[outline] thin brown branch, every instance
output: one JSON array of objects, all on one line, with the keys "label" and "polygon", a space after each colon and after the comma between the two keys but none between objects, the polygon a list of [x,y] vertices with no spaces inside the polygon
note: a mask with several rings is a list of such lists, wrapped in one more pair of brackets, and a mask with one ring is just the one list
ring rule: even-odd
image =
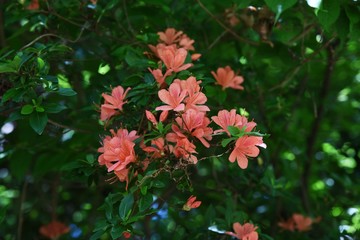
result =
[{"label": "thin brown branch", "polygon": [[219,20],[216,17],[216,16],[211,13],[203,4],[200,0],[196,0],[200,7],[209,15],[223,28],[228,32],[233,35],[236,39],[240,41],[254,46],[258,46],[260,44],[257,42],[255,42],[240,36],[233,31],[225,25]]},{"label": "thin brown branch", "polygon": [[129,19],[129,17],[127,11],[126,0],[123,0],[123,4],[124,10],[125,15],[128,26],[128,27],[130,31],[133,35],[134,36],[136,35],[134,30]]},{"label": "thin brown branch", "polygon": [[70,126],[58,123],[50,119],[48,119],[48,122],[51,124],[60,128],[72,130],[79,132],[87,133],[91,133],[89,131],[85,130],[72,127],[70,127]]},{"label": "thin brown branch", "polygon": [[301,184],[302,200],[304,208],[308,213],[311,209],[310,204],[308,188],[309,188],[309,179],[313,163],[313,158],[317,137],[320,130],[320,125],[323,118],[325,106],[325,100],[328,94],[332,75],[336,61],[335,54],[335,47],[334,43],[327,46],[327,64],[325,70],[324,76],[317,106],[317,115],[314,119],[309,135],[307,139],[306,158],[304,162],[303,170],[301,178]]},{"label": "thin brown branch", "polygon": [[290,45],[292,45],[297,41],[305,37],[316,25],[317,24],[308,24],[310,25],[306,26],[302,32],[296,36],[289,40],[287,44]]},{"label": "thin brown branch", "polygon": [[283,88],[288,85],[289,82],[294,79],[294,77],[299,71],[305,63],[309,62],[311,60],[316,56],[324,49],[326,48],[333,42],[334,38],[332,38],[329,40],[318,49],[312,53],[306,58],[301,61],[299,65],[298,65],[293,69],[285,76],[284,80],[280,82],[281,83],[269,89],[270,92],[276,90],[280,88]]},{"label": "thin brown branch", "polygon": [[25,45],[21,48],[19,49],[22,50],[26,48],[29,47],[41,39],[45,37],[55,37],[63,40],[68,42],[75,43],[79,41],[85,29],[85,25],[84,25],[79,34],[74,40],[68,39],[52,33],[48,33],[41,35],[40,36],[36,38],[32,41]]}]

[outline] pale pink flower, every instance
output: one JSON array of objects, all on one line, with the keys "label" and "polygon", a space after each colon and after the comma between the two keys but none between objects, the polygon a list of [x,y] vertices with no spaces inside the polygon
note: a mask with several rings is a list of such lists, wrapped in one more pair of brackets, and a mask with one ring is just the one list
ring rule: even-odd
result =
[{"label": "pale pink flower", "polygon": [[166,47],[158,48],[157,50],[159,57],[165,65],[168,70],[171,70],[175,72],[179,72],[187,69],[194,65],[190,63],[185,64],[184,65],[188,51],[183,48],[175,49],[173,47],[169,46],[164,46]]},{"label": "pale pink flower", "polygon": [[160,110],[164,111],[169,110],[177,111],[177,112],[185,110],[185,106],[182,102],[186,96],[187,92],[185,90],[181,90],[181,88],[180,84],[176,83],[172,83],[169,87],[169,91],[163,89],[158,92],[158,97],[159,95],[160,100],[167,104],[167,105],[160,106],[155,109],[156,111]]},{"label": "pale pink flower", "polygon": [[226,232],[226,234],[230,235],[237,238],[237,239],[244,240],[258,240],[258,233],[256,232],[257,226],[256,228],[253,224],[247,223],[246,223],[243,225],[242,225],[238,222],[237,222],[233,224],[233,228],[234,232]]},{"label": "pale pink flower", "polygon": [[256,125],[256,123],[252,121],[248,123],[248,119],[244,116],[237,114],[235,109],[230,110],[230,112],[227,110],[221,110],[219,111],[217,116],[214,116],[210,118],[218,125],[223,129],[213,131],[215,134],[223,132],[226,132],[230,137],[230,132],[228,131],[228,127],[231,126],[237,127],[242,130],[245,126],[245,132],[250,132]]},{"label": "pale pink flower", "polygon": [[248,165],[248,161],[247,156],[251,157],[255,157],[259,155],[260,151],[258,147],[263,147],[267,146],[263,143],[262,137],[250,136],[245,135],[237,139],[234,149],[230,155],[228,160],[233,163],[236,159],[240,168],[245,169]]},{"label": "pale pink flower", "polygon": [[160,40],[168,45],[175,43],[179,41],[180,37],[183,33],[182,31],[177,31],[176,29],[172,28],[168,28],[164,31],[166,32],[158,32],[158,33]]},{"label": "pale pink flower", "polygon": [[102,95],[105,100],[104,104],[101,105],[101,115],[100,119],[103,121],[110,119],[112,116],[116,114],[118,110],[122,111],[123,107],[123,106],[126,102],[124,100],[128,91],[131,89],[127,87],[126,92],[120,85],[112,90],[112,94],[108,95],[104,93]]},{"label": "pale pink flower", "polygon": [[242,76],[236,76],[233,70],[228,66],[224,67],[226,68],[218,68],[216,73],[213,71],[211,71],[212,76],[213,75],[217,82],[217,84],[221,85],[223,90],[229,87],[232,88],[236,89],[243,90],[244,88],[241,84],[244,80]]},{"label": "pale pink flower", "polygon": [[194,196],[190,196],[187,201],[186,204],[183,205],[183,210],[188,211],[190,211],[192,209],[197,208],[201,205],[201,201],[196,201],[196,198],[198,198]]}]

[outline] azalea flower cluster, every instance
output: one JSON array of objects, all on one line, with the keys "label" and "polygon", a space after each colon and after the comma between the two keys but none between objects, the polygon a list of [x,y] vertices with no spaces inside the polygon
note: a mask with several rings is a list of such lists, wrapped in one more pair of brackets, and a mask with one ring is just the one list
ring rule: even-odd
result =
[{"label": "azalea flower cluster", "polygon": [[318,223],[321,219],[320,217],[313,219],[309,217],[304,216],[298,213],[294,213],[290,218],[284,221],[279,222],[278,225],[280,227],[285,230],[291,231],[295,231],[296,230],[300,232],[310,231],[308,230],[310,230],[313,223]]},{"label": "azalea flower cluster", "polygon": [[[248,157],[255,157],[259,155],[259,147],[266,147],[261,136],[253,135],[253,130],[256,126],[256,122],[250,121],[244,116],[237,114],[235,109],[229,110],[220,110],[216,116],[210,118],[206,116],[210,109],[206,104],[207,96],[202,92],[201,81],[192,76],[184,80],[175,79],[168,85],[165,81],[166,76],[190,68],[193,64],[184,62],[189,50],[194,50],[193,41],[185,34],[170,27],[164,32],[158,32],[161,42],[156,46],[149,46],[160,61],[160,65],[164,64],[167,72],[162,76],[162,68],[154,70],[149,69],[159,86],[158,96],[163,104],[155,108],[155,111],[160,111],[159,122],[151,111],[145,109],[145,114],[155,130],[159,131],[165,124],[170,124],[169,130],[157,137],[150,139],[151,146],[145,145],[146,139],[135,131],[130,131],[126,129],[110,130],[112,136],[106,136],[102,142],[102,146],[98,150],[101,154],[98,159],[99,165],[105,165],[109,172],[114,172],[120,181],[129,182],[129,172],[131,164],[136,167],[132,168],[145,170],[150,161],[163,158],[178,159],[186,164],[196,164],[198,160],[197,142],[201,143],[205,148],[209,148],[213,136],[224,133],[236,141],[233,149],[229,157],[229,162],[237,162],[240,168],[245,169],[248,165]],[[121,85],[112,89],[111,95],[103,93],[104,102],[101,106],[100,120],[108,121],[123,110],[123,105],[127,103],[126,96],[131,89],[124,89]],[[217,73],[211,72],[217,81],[223,88],[230,87],[237,89],[244,89],[239,85],[243,80],[240,76],[236,76],[232,69],[228,66],[224,68],[218,68]],[[141,162],[134,149],[135,140],[141,138],[139,147],[145,152],[145,156]],[[228,127],[236,127],[240,133],[233,137],[229,131]],[[210,126],[211,120],[221,128],[215,131]],[[168,119],[170,112],[172,117]],[[132,172],[136,175],[136,171]]]},{"label": "azalea flower cluster", "polygon": [[[146,171],[149,164],[156,162],[159,168],[165,167],[165,163],[169,161],[174,169],[186,169],[188,165],[197,164],[200,145],[208,149],[212,145],[213,135],[223,135],[228,141],[231,152],[229,156],[229,162],[237,162],[239,167],[245,169],[248,165],[248,157],[257,157],[260,152],[259,147],[266,147],[261,134],[253,131],[257,124],[253,121],[249,121],[246,117],[236,113],[236,109],[218,111],[216,116],[209,117],[210,108],[206,104],[207,98],[201,85],[202,81],[191,75],[185,79],[176,78],[178,72],[191,68],[194,64],[186,62],[189,51],[195,51],[193,45],[194,41],[181,31],[170,28],[163,32],[158,32],[160,43],[155,46],[149,45],[154,54],[159,60],[159,69],[148,69],[152,74],[159,88],[155,103],[159,103],[152,109],[144,109],[144,114],[149,122],[148,128],[144,129],[142,124],[137,131],[120,128],[118,130],[110,129],[111,136],[105,136],[98,151],[100,155],[98,161],[100,165],[105,165],[109,173],[113,172],[121,182],[126,182],[126,190],[132,178],[136,176],[139,171]],[[104,102],[101,106],[100,120],[106,122],[122,112],[130,88],[125,89],[121,86],[115,86],[110,94],[103,93]],[[230,66],[219,68],[216,73],[212,72],[217,84],[221,85],[223,89],[230,87],[235,89],[242,90],[243,77],[236,75]],[[257,239],[256,227],[250,224],[241,225],[237,223],[233,225],[235,233],[227,233],[240,239]],[[182,209],[189,211],[200,206],[201,201],[196,201],[196,196],[191,196]],[[200,54],[191,54],[191,60],[199,59]],[[213,122],[219,129],[214,129],[210,126]]]},{"label": "azalea flower cluster", "polygon": [[[185,63],[188,51],[194,51],[195,49],[193,45],[195,41],[191,39],[184,33],[173,28],[169,28],[162,32],[158,32],[159,38],[159,43],[155,46],[150,44],[149,47],[155,56],[160,59],[162,63],[166,66],[167,71],[163,74],[162,68],[162,64],[161,63],[158,69],[148,69],[154,77],[160,87],[165,87],[166,85],[165,81],[166,77],[172,74],[185,70],[189,68],[194,65],[191,63]],[[201,54],[193,53],[191,56],[191,60],[195,61],[201,57]]]}]

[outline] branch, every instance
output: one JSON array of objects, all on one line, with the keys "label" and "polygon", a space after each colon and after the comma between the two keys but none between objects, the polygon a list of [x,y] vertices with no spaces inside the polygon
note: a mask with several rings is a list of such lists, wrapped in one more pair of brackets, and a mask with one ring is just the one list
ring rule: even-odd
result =
[{"label": "branch", "polygon": [[309,212],[311,208],[310,207],[309,195],[308,191],[309,183],[309,179],[313,162],[313,156],[316,142],[317,138],[320,128],[320,124],[322,120],[324,114],[325,100],[328,94],[330,86],[331,78],[336,61],[335,54],[335,43],[327,46],[327,55],[328,53],[327,61],[327,65],[325,71],[323,80],[322,85],[319,96],[319,103],[317,109],[317,116],[315,116],[313,124],[307,140],[306,158],[304,162],[303,171],[301,177],[301,183],[302,199],[303,205],[306,211]]},{"label": "branch", "polygon": [[234,32],[229,28],[225,25],[212,14],[203,4],[200,0],[196,0],[201,8],[206,12],[223,28],[228,32],[233,35],[236,39],[242,42],[244,42],[254,46],[258,46],[259,44],[259,43],[252,41],[248,39],[244,38],[240,36]]},{"label": "branch", "polygon": [[21,240],[22,235],[23,217],[23,205],[26,199],[26,195],[28,183],[26,176],[25,175],[24,183],[22,188],[20,202],[19,211],[18,222],[17,235],[17,239]]},{"label": "branch", "polygon": [[55,37],[63,40],[69,42],[74,43],[78,42],[82,35],[87,25],[86,23],[85,23],[76,39],[72,40],[71,39],[67,39],[58,35],[51,33],[49,33],[41,35],[19,49],[22,50],[32,45],[41,39],[45,37]]},{"label": "branch", "polygon": [[48,121],[49,123],[54,125],[55,126],[60,127],[58,128],[69,129],[75,131],[86,133],[90,133],[91,132],[81,129],[75,128],[65,125],[58,123],[50,119],[48,119]]}]

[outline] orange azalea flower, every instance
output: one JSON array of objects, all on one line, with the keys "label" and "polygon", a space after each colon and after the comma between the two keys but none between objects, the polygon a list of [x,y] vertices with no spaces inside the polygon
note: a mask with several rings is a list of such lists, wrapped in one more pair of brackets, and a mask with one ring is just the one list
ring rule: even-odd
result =
[{"label": "orange azalea flower", "polygon": [[258,233],[256,232],[257,226],[256,228],[253,224],[247,223],[246,223],[243,225],[242,225],[238,222],[237,222],[233,224],[233,228],[235,233],[231,232],[224,232],[227,234],[242,240],[258,240]]},{"label": "orange azalea flower", "polygon": [[191,60],[194,61],[198,60],[201,56],[201,54],[197,53],[195,53],[191,55]]},{"label": "orange azalea flower", "polygon": [[166,136],[166,140],[170,142],[175,142],[176,144],[175,146],[171,146],[170,144],[169,148],[170,152],[174,154],[177,158],[181,158],[195,164],[198,162],[197,157],[193,154],[198,152],[195,151],[196,147],[196,146],[187,139],[185,135],[184,135],[179,131],[177,131],[172,133],[168,133]]},{"label": "orange azalea flower", "polygon": [[172,28],[168,28],[164,31],[166,32],[158,32],[159,37],[161,41],[162,41],[168,45],[170,45],[174,43],[178,42],[180,37],[183,33],[182,31],[178,31],[177,33],[176,29]]},{"label": "orange azalea flower", "polygon": [[228,66],[224,67],[226,68],[218,68],[216,73],[213,71],[211,71],[212,76],[213,75],[217,82],[217,84],[221,85],[223,90],[229,87],[232,88],[236,89],[243,90],[244,88],[241,84],[244,80],[242,76],[235,76],[235,74],[233,70]]},{"label": "orange azalea flower", "polygon": [[[205,118],[205,113],[201,112],[198,112],[192,109],[186,111],[182,116],[175,119],[178,125],[178,126],[174,125],[172,127],[173,131],[176,132],[181,132],[182,129],[186,132],[199,139],[204,146],[208,148],[211,145],[205,140],[211,140],[212,138],[212,132],[213,132],[212,128],[208,127],[206,127],[210,124],[210,120],[206,117]],[[180,129],[178,128],[179,125]]]},{"label": "orange azalea flower", "polygon": [[162,88],[166,86],[167,85],[165,81],[166,77],[170,75],[172,72],[172,70],[171,69],[166,71],[164,75],[162,73],[161,69],[157,69],[153,70],[149,68],[148,69],[151,73],[157,82],[159,87]]},{"label": "orange azalea flower", "polygon": [[147,146],[142,147],[142,150],[149,153],[153,153],[152,154],[151,158],[160,158],[164,155],[165,147],[165,143],[163,138],[159,138],[151,140],[151,146],[145,147]]},{"label": "orange azalea flower", "polygon": [[[156,126],[158,123],[158,122],[155,117],[150,111],[146,110],[145,109],[147,119],[151,122]],[[159,121],[161,122],[165,121],[168,115],[168,111],[164,111],[160,114]]]},{"label": "orange azalea flower", "polygon": [[116,134],[113,129],[112,131],[111,129],[112,137],[106,136],[103,141],[103,147],[98,148],[98,152],[103,153],[98,157],[98,161],[100,165],[104,165],[108,168],[108,172],[113,171],[118,172],[124,170],[129,163],[135,162],[136,158],[134,150],[135,143],[131,142],[140,137],[136,135],[136,131],[131,131],[130,133],[125,129],[119,129]]},{"label": "orange azalea flower", "polygon": [[187,201],[186,204],[183,205],[183,210],[188,211],[189,211],[194,208],[198,208],[201,204],[201,201],[196,201],[196,197],[194,196],[190,196]]},{"label": "orange azalea flower", "polygon": [[126,183],[126,188],[125,186],[126,191],[128,188],[129,178],[128,174],[129,176],[129,169],[127,168],[126,168],[119,170],[115,170],[114,172],[115,174],[118,178],[120,182],[124,182],[125,181]]},{"label": "orange azalea flower", "polygon": [[214,130],[215,135],[216,133],[225,132],[230,136],[230,132],[228,130],[228,126],[233,126],[237,127],[241,129],[245,127],[246,126],[245,130],[246,132],[250,132],[256,125],[256,123],[252,121],[248,123],[248,119],[244,116],[242,116],[238,114],[236,114],[236,109],[229,110],[231,111],[223,110],[219,111],[217,116],[214,116],[210,118],[218,125],[223,129],[218,130]]},{"label": "orange azalea flower", "polygon": [[110,119],[111,117],[117,113],[116,109],[122,111],[123,106],[126,102],[124,100],[128,91],[131,89],[129,88],[128,87],[124,93],[124,90],[120,85],[112,90],[112,94],[108,95],[103,93],[102,95],[105,100],[105,103],[101,105],[101,115],[100,119],[103,121]]},{"label": "orange azalea flower", "polygon": [[236,159],[240,168],[245,169],[248,165],[248,161],[247,156],[251,157],[255,157],[259,155],[259,151],[258,147],[264,147],[265,149],[266,145],[263,142],[262,137],[248,136],[245,135],[237,139],[234,150],[232,152],[229,157],[229,161],[233,163]]},{"label": "orange azalea flower", "polygon": [[297,230],[301,232],[310,230],[313,222],[312,218],[303,216],[304,215],[294,213],[292,216],[293,222],[294,220],[295,227]]},{"label": "orange azalea flower", "polygon": [[40,231],[39,229],[40,234],[50,239],[56,239],[60,236],[69,232],[70,230],[69,226],[55,220],[46,225],[41,226]]},{"label": "orange azalea flower", "polygon": [[181,87],[179,83],[172,83],[169,87],[169,91],[164,89],[160,90],[158,93],[159,99],[168,105],[166,105],[160,106],[155,109],[156,111],[160,110],[164,111],[170,110],[177,111],[177,112],[185,110],[185,106],[182,102],[186,96],[187,92],[185,90],[181,90]]},{"label": "orange azalea flower", "polygon": [[181,89],[187,91],[187,93],[188,97],[184,99],[184,103],[186,103],[185,110],[193,109],[197,111],[205,112],[206,111],[210,111],[210,110],[207,106],[201,105],[206,103],[207,99],[204,93],[200,92],[200,85],[201,81],[197,81],[195,77],[189,77],[188,79],[184,80],[175,79],[173,83],[178,83],[181,85]]},{"label": "orange azalea flower", "polygon": [[188,53],[184,48],[174,49],[174,47],[168,46],[164,46],[166,47],[158,48],[157,50],[159,57],[165,65],[169,71],[170,70],[171,70],[175,72],[179,72],[187,69],[194,65],[190,63],[184,64],[186,59],[187,53]]},{"label": "orange azalea flower", "polygon": [[179,45],[187,50],[191,50],[193,51],[196,49],[193,46],[193,45],[195,41],[191,39],[185,34],[183,34],[180,39],[179,44]]},{"label": "orange azalea flower", "polygon": [[278,225],[279,226],[284,229],[286,230],[293,231],[296,229],[297,230],[300,232],[308,231],[311,229],[311,225],[320,221],[321,218],[319,217],[315,219],[309,218],[311,217],[306,217],[300,214],[296,213],[295,212],[292,216],[292,217],[285,221],[279,222]]},{"label": "orange azalea flower", "polygon": [[294,231],[295,229],[295,224],[292,218],[287,219],[289,220],[278,222],[278,226],[282,228],[283,229],[291,231]]}]

